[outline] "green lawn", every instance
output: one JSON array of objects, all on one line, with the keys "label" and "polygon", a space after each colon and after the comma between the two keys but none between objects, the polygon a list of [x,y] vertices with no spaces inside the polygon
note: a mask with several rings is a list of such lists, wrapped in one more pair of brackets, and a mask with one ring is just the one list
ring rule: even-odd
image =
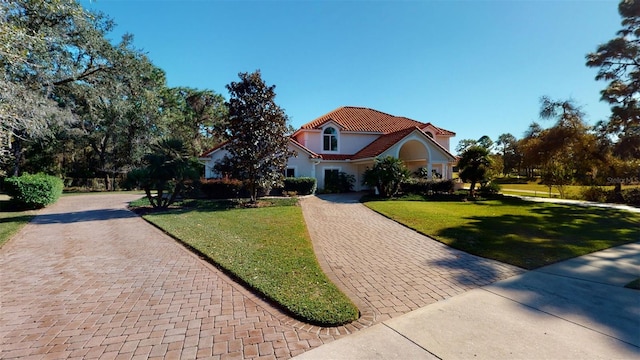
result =
[{"label": "green lawn", "polygon": [[239,279],[285,308],[294,316],[309,323],[328,326],[344,324],[357,319],[359,315],[357,307],[324,275],[317,262],[301,211],[295,199],[275,201],[273,206],[253,208],[233,208],[231,202],[199,201],[188,202],[184,207],[163,212],[157,212],[144,215],[146,219],[187,244]]},{"label": "green lawn", "polygon": [[405,200],[379,201],[369,201],[365,203],[370,208],[390,218],[455,248],[484,257],[494,259],[524,268],[531,269],[614,246],[640,240],[640,214],[610,209],[529,202],[513,198],[472,202],[452,201],[409,201]]},{"label": "green lawn", "polygon": [[9,208],[9,197],[5,195],[0,195],[0,246],[4,245],[9,239],[33,218],[30,212],[26,211],[14,211]]},{"label": "green lawn", "polygon": [[[501,193],[508,194],[543,197],[549,197],[549,187],[545,185],[540,184],[536,181],[530,181],[524,184],[517,184],[501,183]],[[569,198],[580,198],[583,190],[590,186],[572,185],[567,185],[565,188],[566,196]],[[551,188],[551,197],[559,197],[558,190],[554,187]],[[622,185],[623,189],[638,187],[638,185]],[[602,186],[603,189],[612,190],[615,186]],[[514,190],[516,191],[509,191]]]}]

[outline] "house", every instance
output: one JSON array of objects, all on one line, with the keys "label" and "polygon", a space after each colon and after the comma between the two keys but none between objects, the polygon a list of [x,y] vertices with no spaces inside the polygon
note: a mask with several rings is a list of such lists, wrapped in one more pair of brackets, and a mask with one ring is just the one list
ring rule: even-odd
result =
[{"label": "house", "polygon": [[[289,158],[285,176],[291,177],[313,177],[317,179],[318,188],[324,188],[325,178],[336,172],[344,172],[352,175],[356,178],[355,191],[367,188],[361,184],[364,171],[372,166],[376,157],[392,156],[402,160],[412,172],[425,167],[429,174],[437,173],[444,179],[450,179],[456,158],[449,150],[451,137],[456,134],[429,123],[424,123],[404,117],[395,116],[369,108],[345,106],[336,109],[304,125],[290,137],[289,148],[297,155]],[[228,153],[223,144],[202,155],[200,159],[205,165],[205,178],[220,177],[214,170],[214,164]]]}]

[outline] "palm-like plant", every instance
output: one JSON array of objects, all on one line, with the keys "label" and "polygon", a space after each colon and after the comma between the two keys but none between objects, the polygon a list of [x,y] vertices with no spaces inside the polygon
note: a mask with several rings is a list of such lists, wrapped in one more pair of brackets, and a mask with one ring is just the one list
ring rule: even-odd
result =
[{"label": "palm-like plant", "polygon": [[165,139],[156,144],[152,145],[152,152],[144,156],[145,167],[136,169],[129,173],[129,179],[134,181],[144,190],[151,205],[155,208],[166,208],[174,202],[183,189],[187,180],[196,180],[199,174],[188,154],[188,150],[181,140],[173,139]]},{"label": "palm-like plant", "polygon": [[407,168],[402,160],[391,156],[387,156],[380,159],[376,159],[373,168],[367,168],[364,173],[363,178],[363,184],[367,185],[373,188],[377,188],[382,197],[391,197],[397,194],[400,189],[401,183],[410,176],[410,172]]},{"label": "palm-like plant", "polygon": [[471,183],[470,188],[470,195],[473,196],[476,184],[479,182],[483,182],[487,181],[488,169],[491,163],[491,159],[489,157],[489,151],[485,148],[481,146],[471,146],[463,152],[458,163],[460,170],[459,176],[463,181]]}]

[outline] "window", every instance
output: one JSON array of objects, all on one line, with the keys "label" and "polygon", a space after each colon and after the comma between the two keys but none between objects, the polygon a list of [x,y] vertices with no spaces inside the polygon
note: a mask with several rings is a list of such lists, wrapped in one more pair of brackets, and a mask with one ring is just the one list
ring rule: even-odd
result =
[{"label": "window", "polygon": [[295,168],[286,168],[285,173],[285,177],[295,177]]},{"label": "window", "polygon": [[333,127],[327,127],[323,132],[323,150],[326,151],[337,151],[338,149],[337,132]]}]

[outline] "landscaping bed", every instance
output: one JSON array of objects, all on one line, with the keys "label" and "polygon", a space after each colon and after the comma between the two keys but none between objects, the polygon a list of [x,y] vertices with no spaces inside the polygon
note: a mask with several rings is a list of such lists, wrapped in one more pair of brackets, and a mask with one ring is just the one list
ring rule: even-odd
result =
[{"label": "landscaping bed", "polygon": [[355,321],[359,315],[358,309],[323,273],[316,259],[297,199],[282,199],[262,200],[254,207],[239,206],[236,201],[187,200],[166,211],[158,212],[142,207],[147,201],[143,199],[131,204],[144,212],[143,217],[207,258],[214,264],[285,309],[294,317],[308,323],[324,326],[336,326]]}]

